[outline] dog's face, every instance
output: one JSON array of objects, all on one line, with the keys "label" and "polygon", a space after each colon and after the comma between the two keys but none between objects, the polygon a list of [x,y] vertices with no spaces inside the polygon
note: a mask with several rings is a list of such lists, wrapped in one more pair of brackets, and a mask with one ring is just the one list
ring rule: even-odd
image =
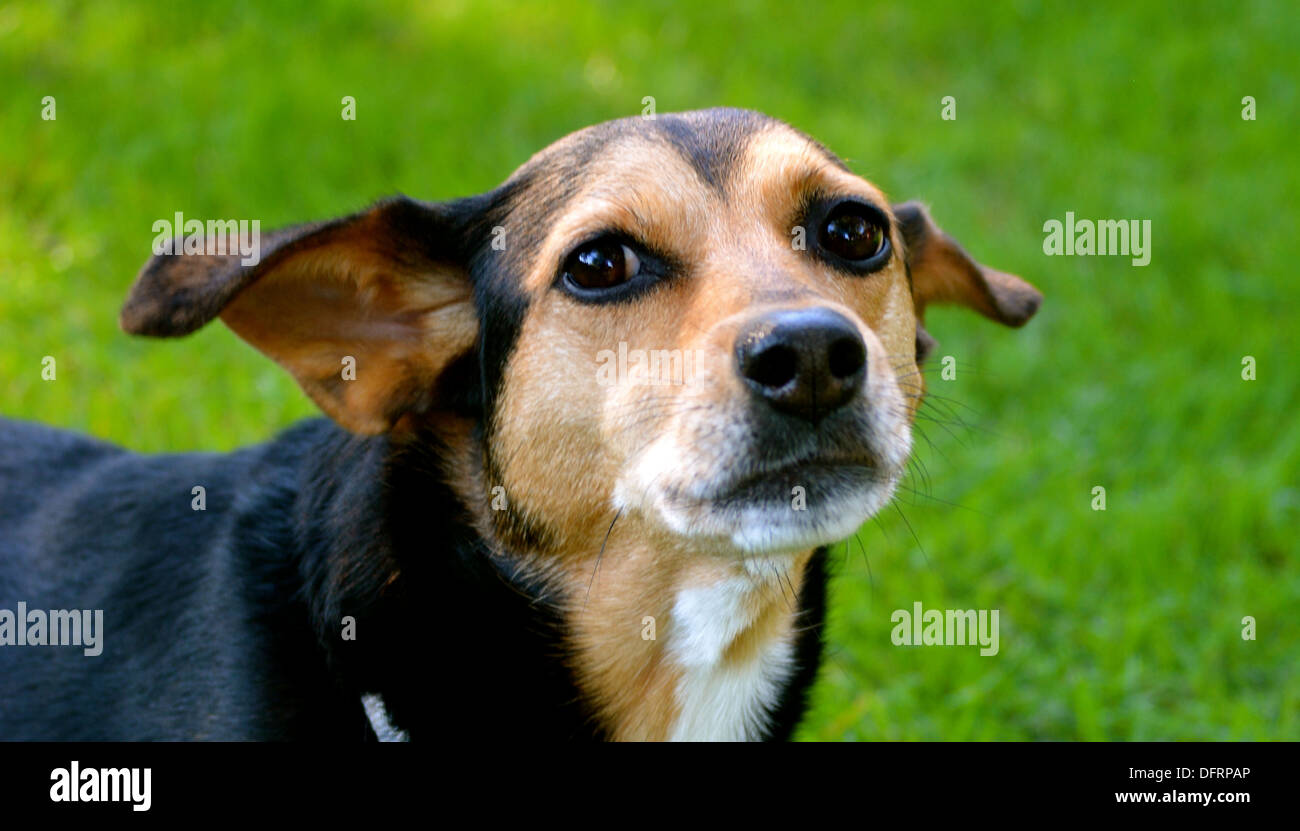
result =
[{"label": "dog's face", "polygon": [[[440,206],[395,200],[343,220],[284,231],[267,239],[259,265],[243,267],[231,256],[157,257],[145,267],[122,316],[129,331],[182,335],[219,313],[235,331],[287,367],[330,416],[358,432],[402,431],[444,416],[453,402],[481,427],[483,501],[499,486],[508,508],[492,515],[500,535],[524,545],[561,551],[603,531],[613,515],[633,516],[646,533],[709,556],[738,557],[799,551],[844,538],[889,500],[909,453],[911,421],[923,389],[916,350],[929,339],[919,323],[928,302],[960,302],[1006,324],[1020,325],[1036,310],[1040,297],[1026,282],[977,265],[914,204],[896,205],[816,143],[779,121],[744,111],[712,110],[679,115],[626,119],[582,130],[540,152],[494,192]],[[352,357],[355,378],[342,372]]]},{"label": "dog's face", "polygon": [[[705,548],[742,553],[799,550],[846,537],[887,500],[909,451],[909,413],[921,390],[914,360],[916,322],[901,238],[885,197],[810,140],[778,122],[736,113],[700,113],[603,125],[573,135],[541,154],[519,174],[527,182],[533,169],[566,168],[575,154],[587,159],[573,195],[541,221],[548,230],[528,253],[521,283],[529,302],[516,348],[505,370],[491,444],[506,491],[540,518],[565,528],[583,522],[601,501]],[[553,183],[544,176],[529,185],[528,202],[542,204]],[[555,487],[557,459],[563,459],[565,486]]]}]

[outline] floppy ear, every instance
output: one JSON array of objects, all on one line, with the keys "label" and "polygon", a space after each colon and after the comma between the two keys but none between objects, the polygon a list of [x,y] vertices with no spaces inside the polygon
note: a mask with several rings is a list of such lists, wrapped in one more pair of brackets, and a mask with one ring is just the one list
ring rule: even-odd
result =
[{"label": "floppy ear", "polygon": [[892,206],[906,246],[906,260],[911,278],[919,332],[925,309],[930,303],[963,305],[1005,325],[1019,327],[1029,320],[1041,305],[1042,295],[1038,290],[1017,276],[986,267],[974,260],[957,242],[934,223],[924,206],[914,201]]},{"label": "floppy ear", "polygon": [[402,416],[431,410],[439,403],[439,380],[451,363],[475,347],[478,325],[460,237],[462,226],[451,208],[398,197],[346,218],[279,230],[263,238],[258,262],[243,266],[240,254],[156,254],[141,270],[121,312],[121,327],[134,334],[170,337],[188,334],[218,316],[243,339],[288,369],[307,394],[330,416],[354,433],[379,433],[390,429]]}]

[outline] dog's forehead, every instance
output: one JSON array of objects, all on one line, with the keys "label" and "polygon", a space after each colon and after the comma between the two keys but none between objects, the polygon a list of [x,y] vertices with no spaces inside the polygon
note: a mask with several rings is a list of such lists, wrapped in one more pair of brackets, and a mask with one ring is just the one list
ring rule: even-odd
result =
[{"label": "dog's forehead", "polygon": [[511,178],[532,177],[590,170],[594,164],[636,152],[656,154],[657,150],[670,151],[677,161],[690,167],[705,183],[720,188],[743,157],[746,148],[759,134],[779,130],[799,135],[792,127],[761,113],[738,109],[718,108],[680,113],[623,118],[587,127],[563,137],[537,153]]}]

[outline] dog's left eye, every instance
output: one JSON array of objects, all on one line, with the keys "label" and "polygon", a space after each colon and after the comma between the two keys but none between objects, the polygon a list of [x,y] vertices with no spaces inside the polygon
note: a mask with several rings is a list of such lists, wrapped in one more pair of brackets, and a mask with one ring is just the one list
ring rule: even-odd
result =
[{"label": "dog's left eye", "polygon": [[637,275],[640,270],[640,259],[629,246],[614,238],[601,238],[585,244],[570,254],[564,265],[564,279],[581,290],[594,291],[613,288],[627,282]]},{"label": "dog's left eye", "polygon": [[864,265],[881,255],[888,246],[888,238],[882,218],[876,215],[875,211],[853,202],[845,202],[835,207],[826,218],[820,230],[820,244],[822,248],[842,260],[855,265]]}]

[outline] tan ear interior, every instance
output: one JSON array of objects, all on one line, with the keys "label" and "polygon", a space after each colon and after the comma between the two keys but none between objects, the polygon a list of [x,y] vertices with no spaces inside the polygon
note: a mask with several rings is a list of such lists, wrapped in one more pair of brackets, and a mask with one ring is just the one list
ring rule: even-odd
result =
[{"label": "tan ear interior", "polygon": [[403,414],[431,409],[439,376],[451,362],[474,347],[478,324],[468,278],[452,266],[437,266],[429,270],[413,267],[367,249],[364,242],[341,240],[291,254],[274,268],[240,291],[219,315],[233,331],[289,370],[301,386],[326,413],[354,433],[376,433],[388,430]]}]

